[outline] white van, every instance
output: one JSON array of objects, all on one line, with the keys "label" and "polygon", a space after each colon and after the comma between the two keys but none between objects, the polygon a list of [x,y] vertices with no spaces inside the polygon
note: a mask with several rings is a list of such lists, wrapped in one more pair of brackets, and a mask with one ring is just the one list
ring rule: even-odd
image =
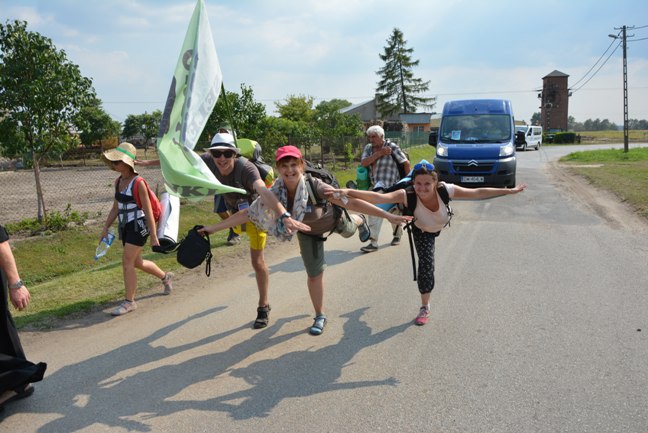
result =
[{"label": "white van", "polygon": [[520,149],[525,151],[529,148],[533,148],[537,151],[542,144],[542,126],[531,126],[519,125],[515,127],[516,131],[516,149]]}]

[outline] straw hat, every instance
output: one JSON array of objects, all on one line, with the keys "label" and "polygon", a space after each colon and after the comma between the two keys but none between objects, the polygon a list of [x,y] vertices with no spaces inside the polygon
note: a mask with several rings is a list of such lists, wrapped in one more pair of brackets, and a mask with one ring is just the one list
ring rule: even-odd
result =
[{"label": "straw hat", "polygon": [[117,147],[103,152],[101,157],[105,164],[109,166],[112,170],[112,161],[121,161],[130,166],[137,175],[137,171],[135,169],[136,149],[134,145],[128,142],[121,142]]}]

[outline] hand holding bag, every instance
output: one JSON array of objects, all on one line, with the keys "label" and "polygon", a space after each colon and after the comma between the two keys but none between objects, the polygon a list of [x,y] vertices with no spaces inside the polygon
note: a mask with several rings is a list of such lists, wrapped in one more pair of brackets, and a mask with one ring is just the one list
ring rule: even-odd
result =
[{"label": "hand holding bag", "polygon": [[197,231],[205,226],[197,225],[188,231],[187,235],[181,242],[177,250],[177,262],[183,266],[192,269],[201,265],[205,260],[207,261],[205,273],[209,277],[211,270],[211,262],[212,256],[209,235],[205,234],[204,236]]}]

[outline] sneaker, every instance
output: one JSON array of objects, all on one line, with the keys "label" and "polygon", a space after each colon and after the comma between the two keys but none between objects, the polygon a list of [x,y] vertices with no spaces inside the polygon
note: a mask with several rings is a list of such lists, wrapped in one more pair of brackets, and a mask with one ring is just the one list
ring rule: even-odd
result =
[{"label": "sneaker", "polygon": [[227,240],[227,245],[231,246],[239,244],[241,241],[240,236],[237,234],[232,230],[230,230]]},{"label": "sneaker", "polygon": [[174,276],[175,275],[171,272],[166,272],[165,275],[162,280],[164,287],[163,295],[170,295],[172,291],[173,287],[172,286],[172,280]]},{"label": "sneaker", "polygon": [[111,312],[112,317],[113,316],[120,316],[130,312],[136,309],[137,307],[135,301],[131,301],[125,300],[120,304],[121,305]]},{"label": "sneaker", "polygon": [[415,320],[415,324],[419,326],[425,325],[428,321],[430,312],[428,307],[426,306],[422,306]]},{"label": "sneaker", "polygon": [[392,239],[391,244],[392,246],[396,246],[400,244],[401,238],[398,236],[396,236]]},{"label": "sneaker", "polygon": [[362,243],[366,242],[369,240],[371,233],[365,217],[365,216],[361,214],[359,215],[362,220],[362,224],[358,227],[359,238]]},{"label": "sneaker", "polygon": [[310,327],[309,332],[312,335],[320,335],[322,334],[327,321],[327,317],[323,314],[319,314],[314,318],[314,322],[312,326]]},{"label": "sneaker", "polygon": [[269,313],[271,309],[269,304],[268,306],[258,307],[257,310],[257,317],[253,325],[253,329],[259,329],[267,327],[269,322]]},{"label": "sneaker", "polygon": [[367,245],[360,248],[361,251],[367,253],[374,252],[378,250],[378,247],[375,245],[371,243]]}]

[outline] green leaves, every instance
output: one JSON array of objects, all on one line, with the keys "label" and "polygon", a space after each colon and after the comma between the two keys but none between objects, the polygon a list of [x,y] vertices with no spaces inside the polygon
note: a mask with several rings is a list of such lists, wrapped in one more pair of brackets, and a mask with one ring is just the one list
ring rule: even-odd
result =
[{"label": "green leaves", "polygon": [[68,60],[64,51],[57,49],[49,38],[28,30],[26,22],[17,20],[0,25],[0,112],[2,116],[0,123],[0,130],[7,134],[0,134],[0,149],[3,153],[12,155],[29,154],[36,156],[32,162],[36,176],[39,211],[44,209],[44,201],[39,182],[39,160],[52,150],[63,151],[77,144],[75,118],[81,108],[96,98],[91,79],[81,76],[79,68]]}]

